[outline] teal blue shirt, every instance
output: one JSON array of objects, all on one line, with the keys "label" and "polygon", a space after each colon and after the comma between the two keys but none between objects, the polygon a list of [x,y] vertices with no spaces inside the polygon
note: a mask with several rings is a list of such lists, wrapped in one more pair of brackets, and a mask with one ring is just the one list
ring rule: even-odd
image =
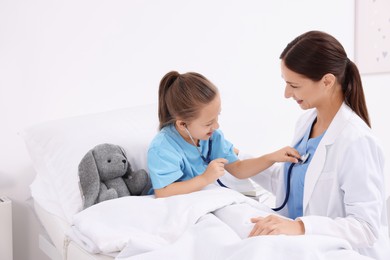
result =
[{"label": "teal blue shirt", "polygon": [[[318,136],[314,138],[309,138],[311,130],[311,127],[309,127],[306,132],[304,136],[294,147],[299,153],[302,156],[310,152],[310,156],[304,164],[297,164],[293,167],[291,175],[291,180],[290,193],[289,198],[287,203],[288,209],[288,216],[293,219],[303,216],[303,199],[304,185],[305,177],[307,169],[316,150],[318,145],[322,138],[325,132]],[[284,171],[286,175],[286,186],[287,184],[287,179],[288,169],[292,163],[285,163],[284,167]]]},{"label": "teal blue shirt", "polygon": [[[174,182],[182,181],[191,179],[199,175],[203,174],[207,167],[207,165],[200,156],[199,152],[195,146],[185,141],[181,135],[177,131],[173,124],[163,128],[155,137],[150,144],[147,156],[148,169],[154,189],[159,189],[165,187]],[[233,145],[225,139],[223,134],[220,130],[216,130],[210,139],[206,140],[200,140],[198,147],[204,157],[207,158],[210,146],[209,142],[212,142],[211,150],[209,159],[212,160],[219,158],[223,158],[227,159],[229,163],[235,162],[238,158],[234,151]]]}]

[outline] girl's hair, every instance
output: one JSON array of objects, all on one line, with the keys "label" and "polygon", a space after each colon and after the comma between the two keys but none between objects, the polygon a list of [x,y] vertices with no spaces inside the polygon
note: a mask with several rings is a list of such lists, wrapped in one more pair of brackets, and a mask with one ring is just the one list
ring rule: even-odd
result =
[{"label": "girl's hair", "polygon": [[192,72],[181,74],[175,71],[171,71],[162,78],[159,88],[159,106],[158,104],[159,127],[160,131],[165,126],[175,122],[179,117],[181,120],[188,121],[193,120],[199,116],[199,112],[202,106],[209,103],[216,97],[218,90],[211,82],[202,75],[198,73]]},{"label": "girl's hair", "polygon": [[366,124],[370,127],[370,121],[366,104],[361,78],[357,67],[348,57],[342,45],[332,36],[326,33],[319,31],[309,31],[299,36],[289,43],[283,51],[280,56],[287,68],[314,81],[319,81],[325,74],[329,73],[333,74],[341,85],[344,96],[344,102],[360,117],[364,120]]}]

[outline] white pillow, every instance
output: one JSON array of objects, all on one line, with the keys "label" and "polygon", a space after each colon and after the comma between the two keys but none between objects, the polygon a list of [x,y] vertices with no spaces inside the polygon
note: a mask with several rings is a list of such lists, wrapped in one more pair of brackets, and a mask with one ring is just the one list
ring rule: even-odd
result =
[{"label": "white pillow", "polygon": [[158,131],[157,105],[149,105],[115,110],[107,112],[69,118],[42,123],[25,129],[22,134],[37,174],[31,186],[32,197],[46,210],[56,215],[64,218],[70,222],[74,214],[82,210],[82,199],[79,187],[78,166],[84,155],[95,146],[102,143],[110,143],[117,144],[123,147],[134,170],[143,169],[147,170],[146,156],[149,144]]}]

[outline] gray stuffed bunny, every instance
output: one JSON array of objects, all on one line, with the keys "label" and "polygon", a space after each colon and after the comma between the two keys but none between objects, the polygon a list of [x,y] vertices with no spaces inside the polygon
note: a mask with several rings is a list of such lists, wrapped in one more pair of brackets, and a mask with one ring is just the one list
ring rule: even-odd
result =
[{"label": "gray stuffed bunny", "polygon": [[149,176],[146,171],[142,169],[137,171],[133,171],[130,164],[127,159],[123,148],[117,145],[105,143],[97,145],[86,154],[81,161],[78,168],[80,181],[80,186],[84,203],[84,209],[103,201],[120,197],[132,195],[146,195],[149,191],[151,187],[151,182]]}]

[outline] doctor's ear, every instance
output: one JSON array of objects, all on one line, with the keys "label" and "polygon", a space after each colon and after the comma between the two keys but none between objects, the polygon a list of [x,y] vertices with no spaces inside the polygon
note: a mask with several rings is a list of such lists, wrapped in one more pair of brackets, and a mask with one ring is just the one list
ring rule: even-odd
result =
[{"label": "doctor's ear", "polygon": [[329,73],[328,73],[323,76],[322,81],[325,87],[329,88],[333,87],[336,81],[336,78],[333,74]]}]

